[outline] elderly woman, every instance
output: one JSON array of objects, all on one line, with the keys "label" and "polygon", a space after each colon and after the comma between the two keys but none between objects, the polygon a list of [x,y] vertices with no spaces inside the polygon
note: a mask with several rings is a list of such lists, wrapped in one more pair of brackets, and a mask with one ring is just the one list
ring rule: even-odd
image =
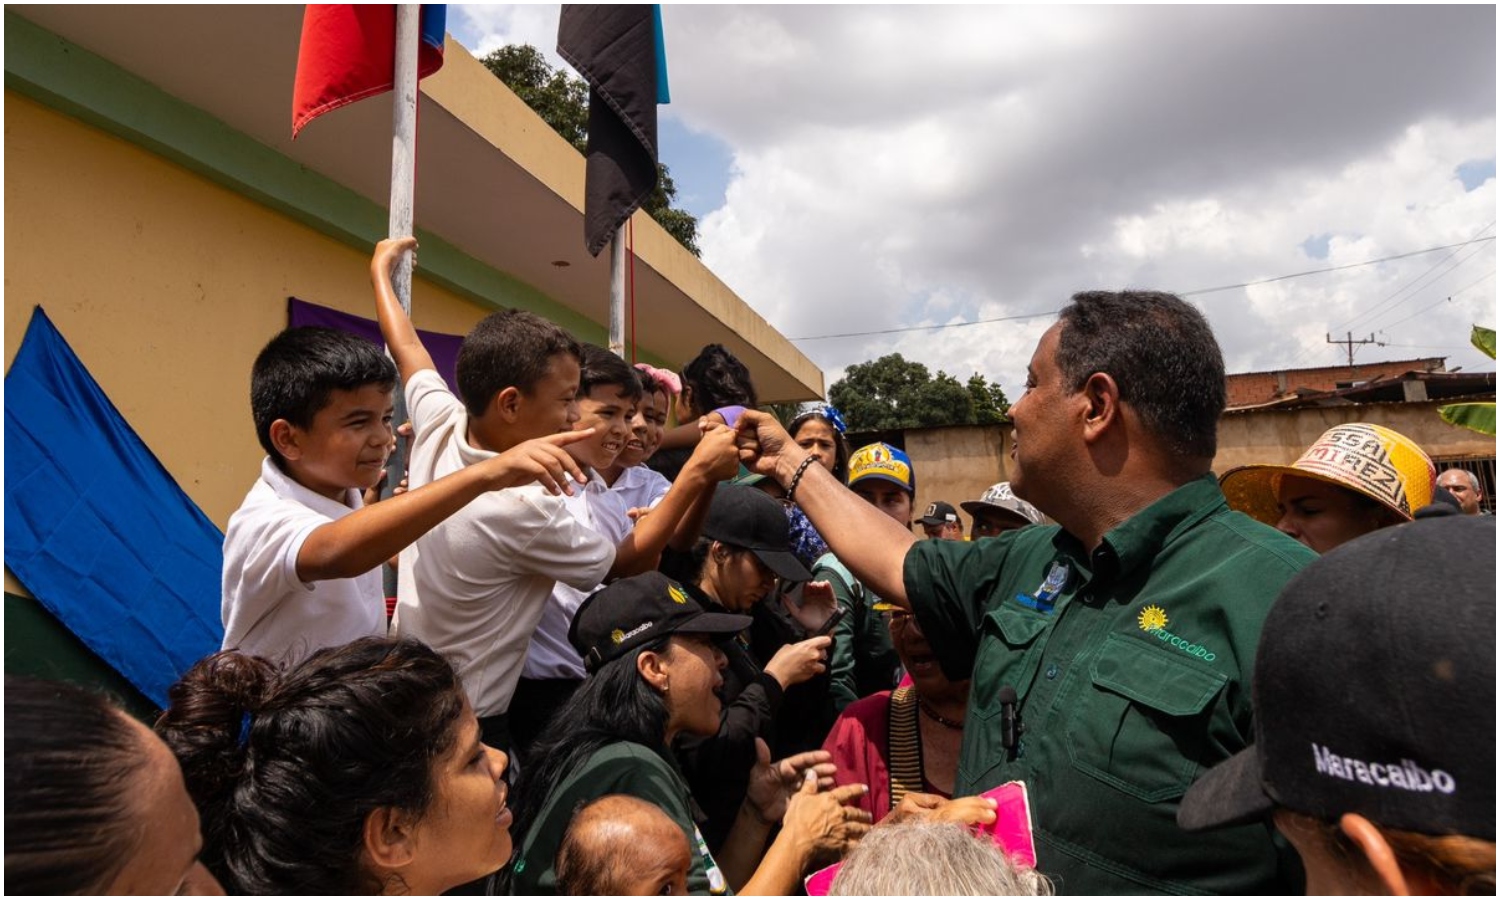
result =
[{"label": "elderly woman", "polygon": [[[575,617],[569,639],[587,662],[590,675],[542,734],[534,764],[524,770],[517,794],[517,815],[521,844],[511,871],[513,894],[556,893],[556,856],[575,809],[606,794],[627,794],[656,805],[681,828],[695,852],[687,884],[690,893],[722,893],[730,887],[747,894],[791,894],[815,852],[842,851],[865,831],[869,815],[844,803],[864,792],[856,785],[816,794],[820,778],[831,774],[821,752],[772,764],[763,755],[729,837],[719,854],[711,852],[698,829],[693,795],[676,762],[671,746],[679,735],[711,736],[719,731],[725,654],[719,644],[749,626],[749,617],[708,611],[693,601],[681,585],[655,572],[616,581],[586,600]],[[779,822],[782,829],[766,849],[772,827]]]},{"label": "elderly woman", "polygon": [[480,742],[478,721],[451,666],[442,656],[413,639],[364,638],[342,647],[323,649],[285,673],[265,660],[226,650],[202,660],[173,687],[157,729],[181,762],[188,789],[204,822],[203,861],[232,892],[252,894],[437,894],[494,873],[504,865],[512,850],[504,775],[508,758]]},{"label": "elderly woman", "polygon": [[876,823],[898,807],[909,793],[951,797],[955,784],[970,682],[950,680],[942,671],[915,617],[903,610],[882,604],[891,640],[912,684],[894,690],[879,691],[848,706],[836,721],[824,744],[837,768],[836,782],[869,785],[869,792],[858,801]]},{"label": "elderly woman", "polygon": [[1387,526],[1411,521],[1416,510],[1432,502],[1436,469],[1425,453],[1407,437],[1382,426],[1354,422],[1329,429],[1290,466],[1254,465],[1231,469],[1221,477],[1220,484],[1229,506],[1280,530],[1321,554],[1355,538]]}]

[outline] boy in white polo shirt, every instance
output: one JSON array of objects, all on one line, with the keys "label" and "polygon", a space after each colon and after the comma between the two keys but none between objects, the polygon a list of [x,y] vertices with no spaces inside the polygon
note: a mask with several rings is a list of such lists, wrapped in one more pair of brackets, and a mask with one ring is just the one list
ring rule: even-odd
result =
[{"label": "boy in white polo shirt", "polygon": [[[611,579],[650,570],[679,523],[718,482],[739,468],[732,429],[709,431],[683,476],[654,513],[616,543],[578,520],[561,498],[528,486],[484,495],[423,536],[401,554],[395,632],[419,638],[446,656],[458,671],[480,722],[484,743],[507,751],[512,746],[506,717],[528,646],[555,584],[560,581],[582,591]],[[414,488],[463,469],[526,440],[569,430],[577,420],[582,348],[565,330],[529,312],[510,310],[490,314],[469,332],[459,350],[456,373],[461,402],[445,385],[390,286],[390,270],[401,253],[416,248],[413,238],[382,241],[371,264],[380,328],[403,379],[415,435],[407,477]]]},{"label": "boy in white polo shirt", "polygon": [[379,483],[394,440],[391,425],[395,368],[376,346],[357,336],[326,328],[294,328],[281,332],[262,349],[251,370],[251,404],[258,438],[267,452],[259,478],[230,520],[225,539],[222,585],[223,646],[291,665],[318,649],[387,631],[379,565],[423,532],[482,492],[540,479],[554,489],[571,479],[581,480],[578,467],[561,447],[575,438],[566,435],[529,444],[474,470],[366,507],[361,493]]}]

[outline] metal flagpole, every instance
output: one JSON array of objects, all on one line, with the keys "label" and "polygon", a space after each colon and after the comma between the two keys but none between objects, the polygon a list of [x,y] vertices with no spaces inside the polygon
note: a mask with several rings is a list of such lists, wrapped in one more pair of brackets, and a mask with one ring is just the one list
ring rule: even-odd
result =
[{"label": "metal flagpole", "polygon": [[624,337],[625,266],[626,259],[625,232],[626,225],[622,224],[611,240],[610,275],[609,346],[611,352],[625,358]]},{"label": "metal flagpole", "polygon": [[[413,235],[418,51],[420,36],[420,4],[396,5],[396,17],[393,100],[392,168],[388,231],[389,237],[404,237]],[[403,254],[393,271],[392,284],[402,308],[409,317],[411,309],[410,292],[413,266],[411,254]],[[407,441],[401,437],[387,475],[386,496],[399,484],[407,451]],[[398,382],[394,403],[394,421],[399,424],[407,420],[403,386]],[[396,573],[386,566],[384,577],[386,597],[397,596]]]}]

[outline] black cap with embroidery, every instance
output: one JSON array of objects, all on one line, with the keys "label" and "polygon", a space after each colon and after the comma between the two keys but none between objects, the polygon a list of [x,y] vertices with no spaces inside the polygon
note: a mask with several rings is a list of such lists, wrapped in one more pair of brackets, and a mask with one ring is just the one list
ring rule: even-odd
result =
[{"label": "black cap with embroidery", "polygon": [[927,506],[923,516],[917,519],[920,524],[927,525],[942,525],[948,523],[959,523],[959,518],[956,509],[950,504],[944,501],[934,501]]},{"label": "black cap with embroidery", "polygon": [[1354,812],[1384,827],[1430,835],[1458,834],[1490,841],[1495,838],[1496,574],[1495,519],[1459,516],[1428,519],[1378,530],[1330,551],[1289,581],[1266,618],[1256,656],[1252,695],[1255,718],[1255,744],[1209,771],[1190,788],[1179,807],[1178,823],[1189,831],[1253,821],[1279,806],[1326,822]]},{"label": "black cap with embroidery", "polygon": [[622,656],[635,648],[673,634],[733,635],[749,627],[753,620],[748,616],[708,612],[686,593],[683,587],[660,573],[653,571],[614,582],[587,598],[577,611],[569,630],[568,640],[584,659],[587,670],[592,673],[606,662]]}]

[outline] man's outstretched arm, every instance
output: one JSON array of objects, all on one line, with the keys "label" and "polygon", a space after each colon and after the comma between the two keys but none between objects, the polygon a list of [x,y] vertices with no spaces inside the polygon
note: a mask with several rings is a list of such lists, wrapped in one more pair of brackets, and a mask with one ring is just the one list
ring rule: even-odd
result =
[{"label": "man's outstretched arm", "polygon": [[792,480],[797,479],[793,498],[835,554],[867,588],[886,601],[909,609],[903,579],[905,555],[916,539],[912,533],[849,490],[817,461],[804,464],[810,454],[791,439],[774,417],[757,411],[747,411],[740,417],[737,428],[741,461],[754,472],[770,477],[787,490],[792,488]]}]

